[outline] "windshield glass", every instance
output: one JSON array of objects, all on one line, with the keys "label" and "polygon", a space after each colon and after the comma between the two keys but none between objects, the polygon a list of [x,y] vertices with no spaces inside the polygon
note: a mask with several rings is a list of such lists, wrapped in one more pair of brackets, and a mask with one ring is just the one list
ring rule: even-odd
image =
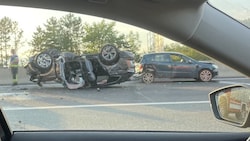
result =
[{"label": "windshield glass", "polygon": [[[183,44],[173,41],[153,32],[120,22],[102,18],[74,13],[41,9],[5,6],[0,6],[0,105],[6,114],[10,126],[13,131],[28,130],[141,130],[182,131],[232,131],[241,132],[249,129],[241,129],[216,121],[211,111],[208,97],[208,93],[216,89],[230,84],[243,83],[250,84],[250,79],[221,63]],[[249,26],[249,0],[235,0],[236,4],[232,4],[233,1],[214,1],[209,2],[214,6],[240,21]],[[152,68],[147,68],[146,62],[151,64],[156,71],[152,73]]]},{"label": "windshield glass", "polygon": [[246,0],[213,0],[209,0],[209,3],[220,10],[237,20],[247,26],[250,27],[250,1]]}]

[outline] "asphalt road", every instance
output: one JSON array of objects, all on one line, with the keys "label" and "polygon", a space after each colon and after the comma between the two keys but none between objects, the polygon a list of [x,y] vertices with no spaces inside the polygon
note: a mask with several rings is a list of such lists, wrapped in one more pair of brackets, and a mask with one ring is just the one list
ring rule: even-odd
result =
[{"label": "asphalt road", "polygon": [[59,129],[76,130],[153,130],[176,131],[249,131],[249,129],[241,129],[224,124],[215,120],[210,109],[208,98],[208,93],[217,88],[236,83],[244,83],[250,86],[250,79],[244,78],[223,78],[208,82],[196,82],[192,80],[167,80],[161,81],[151,84],[144,84],[137,81],[132,81],[103,88],[99,91],[94,88],[71,90],[64,88],[58,84],[46,84],[42,87],[34,85],[20,85],[13,87],[5,85],[0,87],[0,104],[3,108],[9,121],[11,128],[15,130],[27,130],[46,129],[55,130]]}]

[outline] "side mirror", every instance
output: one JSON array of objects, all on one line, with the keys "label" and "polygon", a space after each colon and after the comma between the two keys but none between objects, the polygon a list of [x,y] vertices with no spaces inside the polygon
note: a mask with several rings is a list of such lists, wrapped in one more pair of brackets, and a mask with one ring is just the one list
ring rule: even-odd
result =
[{"label": "side mirror", "polygon": [[250,120],[249,116],[250,106],[250,89],[248,86],[240,85],[231,85],[233,86],[229,86],[221,88],[210,93],[209,96],[211,104],[211,107],[216,118],[221,121],[240,127],[250,127]]}]

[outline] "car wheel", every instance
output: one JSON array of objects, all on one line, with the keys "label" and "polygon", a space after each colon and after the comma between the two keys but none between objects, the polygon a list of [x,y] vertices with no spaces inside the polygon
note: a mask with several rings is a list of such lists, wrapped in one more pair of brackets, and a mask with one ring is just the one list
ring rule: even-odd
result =
[{"label": "car wheel", "polygon": [[52,59],[51,55],[45,52],[43,52],[39,54],[36,56],[35,62],[39,70],[40,69],[44,71],[45,70],[49,70],[51,68],[53,59]]},{"label": "car wheel", "polygon": [[220,103],[218,103],[219,107],[218,107],[220,114],[222,118],[227,118],[228,117],[228,113],[227,98],[224,96],[220,97],[220,98],[218,102]]},{"label": "car wheel", "polygon": [[154,80],[154,74],[151,72],[147,72],[143,74],[142,81],[143,82],[147,84],[149,84],[153,82]]},{"label": "car wheel", "polygon": [[200,71],[199,74],[199,80],[205,82],[212,81],[210,80],[214,77],[213,76],[211,71],[207,69],[204,69]]},{"label": "car wheel", "polygon": [[99,57],[100,57],[101,62],[106,65],[112,65],[118,62],[119,58],[119,53],[117,48],[113,45],[105,45],[102,49]]}]

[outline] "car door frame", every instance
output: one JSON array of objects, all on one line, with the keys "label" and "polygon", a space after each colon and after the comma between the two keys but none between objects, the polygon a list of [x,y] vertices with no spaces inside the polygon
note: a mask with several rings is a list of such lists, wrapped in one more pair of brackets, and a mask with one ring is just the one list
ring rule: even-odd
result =
[{"label": "car door frame", "polygon": [[[174,53],[170,53],[170,57],[172,64],[172,78],[195,78],[195,77],[197,73],[197,64],[196,64],[191,60],[193,59],[190,59],[186,56],[182,54]],[[183,62],[173,61],[171,57],[171,55],[177,56],[183,59],[185,60]]]},{"label": "car door frame", "polygon": [[161,55],[162,57],[162,59],[160,60],[152,60],[152,63],[154,67],[156,77],[159,78],[171,78],[172,76],[172,64],[169,57],[169,54],[165,53],[157,53],[153,55],[155,56],[154,57],[155,59],[157,55]]}]

